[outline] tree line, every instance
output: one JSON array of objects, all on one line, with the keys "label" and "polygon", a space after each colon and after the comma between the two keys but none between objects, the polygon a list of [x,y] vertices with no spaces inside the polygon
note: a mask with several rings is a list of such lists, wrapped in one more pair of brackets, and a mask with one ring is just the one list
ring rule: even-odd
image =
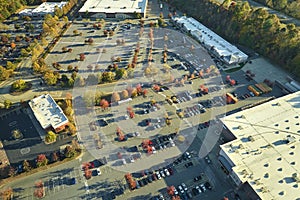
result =
[{"label": "tree line", "polygon": [[300,19],[300,11],[299,13],[300,7],[300,0],[286,1],[288,0],[255,0],[255,1],[267,6],[274,9],[285,13],[296,18]]},{"label": "tree line", "polygon": [[[16,11],[17,11],[27,5],[38,5],[44,2],[46,2],[46,0],[12,0],[14,1],[8,0],[0,0],[0,21],[2,21],[6,19],[12,15],[16,13]],[[69,0],[67,4],[61,9],[56,9],[55,11],[55,15],[59,17],[60,17],[67,14],[74,5],[77,4],[78,0]],[[52,2],[62,2],[59,0],[52,0]]]},{"label": "tree line", "polygon": [[233,43],[237,43],[248,47],[256,51],[260,54],[269,58],[273,61],[298,77],[300,77],[300,30],[293,24],[283,24],[275,14],[271,14],[266,10],[262,8],[252,8],[248,2],[233,2],[226,0],[221,4],[218,4],[210,0],[197,1],[189,0],[185,1],[175,0],[170,0],[170,4],[195,18],[205,25],[210,28],[223,37]]}]

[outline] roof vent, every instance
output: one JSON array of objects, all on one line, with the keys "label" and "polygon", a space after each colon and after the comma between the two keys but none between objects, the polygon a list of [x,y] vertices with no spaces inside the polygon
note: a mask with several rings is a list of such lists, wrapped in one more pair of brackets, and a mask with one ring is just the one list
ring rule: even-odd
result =
[{"label": "roof vent", "polygon": [[289,135],[287,137],[287,143],[290,144],[295,142],[296,140],[297,139],[293,136]]},{"label": "roof vent", "polygon": [[250,137],[249,135],[248,140],[252,142],[254,141],[254,138],[251,136]]},{"label": "roof vent", "polygon": [[292,176],[295,180],[298,184],[300,182],[300,178],[298,173],[293,173]]}]

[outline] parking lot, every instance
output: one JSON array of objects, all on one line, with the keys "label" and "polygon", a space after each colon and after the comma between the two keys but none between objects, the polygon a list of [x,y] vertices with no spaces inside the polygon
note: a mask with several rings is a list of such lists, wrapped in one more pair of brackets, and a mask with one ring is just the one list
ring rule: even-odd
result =
[{"label": "parking lot", "polygon": [[[23,109],[19,109],[2,116],[1,117],[1,128],[2,132],[7,134],[1,134],[0,137],[7,155],[11,164],[15,164],[26,159],[30,160],[34,158],[38,153],[41,149],[38,147],[36,148],[42,141],[30,118],[28,116]],[[18,130],[22,133],[21,139],[14,139],[11,131]]]}]

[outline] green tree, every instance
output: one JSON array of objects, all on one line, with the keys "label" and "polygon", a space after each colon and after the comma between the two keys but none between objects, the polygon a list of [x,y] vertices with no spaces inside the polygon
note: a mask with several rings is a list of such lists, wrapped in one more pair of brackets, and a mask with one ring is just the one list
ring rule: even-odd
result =
[{"label": "green tree", "polygon": [[8,70],[1,66],[0,67],[0,81],[2,81],[6,80],[11,76],[12,72],[12,70]]},{"label": "green tree", "polygon": [[57,76],[52,72],[54,71],[49,71],[45,73],[43,78],[44,78],[45,81],[47,85],[55,85],[57,82]]},{"label": "green tree", "polygon": [[38,154],[36,161],[36,165],[37,167],[46,166],[48,164],[48,160],[45,155],[46,154],[40,154],[39,156]]},{"label": "green tree", "polygon": [[17,65],[11,62],[12,61],[7,61],[6,64],[6,68],[8,69],[15,70],[17,66]]},{"label": "green tree", "polygon": [[71,146],[67,145],[69,146],[66,146],[64,150],[64,154],[66,158],[71,158],[75,156],[76,155],[75,148],[74,150]]},{"label": "green tree", "polygon": [[107,82],[112,82],[115,78],[115,74],[112,72],[103,72],[102,75],[102,82],[106,83]]},{"label": "green tree", "polygon": [[47,143],[51,143],[56,141],[57,135],[52,131],[48,131],[46,136],[45,139]]},{"label": "green tree", "polygon": [[122,68],[118,68],[116,71],[116,77],[114,78],[119,79],[123,78],[126,79],[127,77],[127,73],[126,69]]},{"label": "green tree", "polygon": [[20,80],[16,80],[14,83],[13,81],[12,88],[14,91],[22,91],[25,89],[26,89],[26,85],[27,85],[25,81],[22,79],[18,79]]},{"label": "green tree", "polygon": [[5,101],[4,99],[4,107],[5,109],[9,109],[11,107],[12,103],[11,101],[6,99]]}]

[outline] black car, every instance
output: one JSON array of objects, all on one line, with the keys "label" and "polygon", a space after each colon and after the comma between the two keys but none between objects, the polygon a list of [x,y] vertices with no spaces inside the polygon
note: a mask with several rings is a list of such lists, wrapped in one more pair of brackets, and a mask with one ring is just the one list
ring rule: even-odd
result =
[{"label": "black car", "polygon": [[147,178],[147,180],[149,183],[153,182],[152,174],[151,176],[150,174]]},{"label": "black car", "polygon": [[201,175],[198,176],[194,178],[194,182],[196,182],[202,179]]},{"label": "black car", "polygon": [[209,182],[205,182],[204,186],[208,189],[211,190],[212,190],[212,187],[210,183]]},{"label": "black car", "polygon": [[185,164],[185,167],[188,168],[194,165],[193,164],[192,162],[189,162]]},{"label": "black car", "polygon": [[143,181],[139,180],[137,181],[140,186],[143,187],[145,184],[144,185]]},{"label": "black car", "polygon": [[145,178],[140,181],[143,182],[144,185],[147,185],[148,183],[147,179]]}]

